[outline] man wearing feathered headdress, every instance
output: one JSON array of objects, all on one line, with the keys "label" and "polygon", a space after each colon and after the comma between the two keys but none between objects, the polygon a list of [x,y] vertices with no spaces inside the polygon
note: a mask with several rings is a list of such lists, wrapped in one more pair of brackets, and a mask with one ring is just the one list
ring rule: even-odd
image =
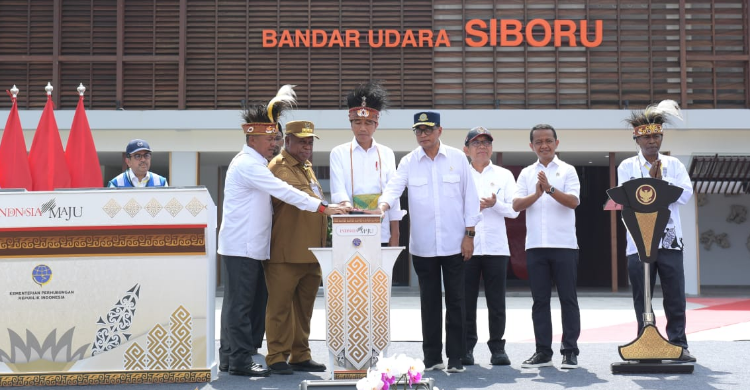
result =
[{"label": "man wearing feathered headdress", "polygon": [[[659,153],[664,136],[663,127],[673,118],[682,119],[679,107],[673,100],[666,100],[656,105],[652,105],[641,111],[632,112],[630,118],[625,120],[634,128],[632,136],[640,150],[637,155],[623,161],[618,168],[618,187],[625,182],[638,178],[649,177],[664,180],[683,189],[682,195],[677,201],[669,205],[671,216],[666,228],[662,235],[657,260],[650,264],[650,287],[653,292],[657,273],[661,281],[664,308],[667,320],[666,331],[670,342],[683,347],[681,361],[693,362],[697,360],[690,354],[685,333],[686,325],[686,303],[683,260],[683,241],[680,216],[678,206],[687,203],[693,193],[691,181],[684,165],[676,158]],[[628,232],[626,253],[628,260],[628,269],[639,332],[643,329],[644,295],[644,267],[640,259],[632,236]]]},{"label": "man wearing feathered headdress", "polygon": [[244,123],[242,129],[245,136],[245,144],[229,165],[225,182],[223,208],[223,218],[219,234],[218,252],[222,257],[226,277],[221,320],[220,369],[234,375],[255,376],[268,376],[270,371],[253,362],[253,357],[261,345],[264,333],[267,294],[262,262],[270,258],[270,241],[272,218],[271,196],[307,212],[333,214],[342,212],[340,207],[326,207],[319,198],[307,194],[276,178],[267,167],[267,160],[273,156],[276,136],[279,131],[279,119],[284,111],[292,108],[296,102],[292,86],[286,84],[268,104],[259,104],[247,107],[243,114]]},{"label": "man wearing feathered headdress", "polygon": [[[358,86],[347,95],[348,117],[354,137],[352,141],[335,147],[330,153],[330,181],[332,202],[345,204],[361,210],[376,210],[377,201],[388,181],[395,175],[396,169],[395,156],[392,149],[376,142],[373,136],[378,126],[381,113],[387,108],[388,102],[387,92],[378,81],[369,81]],[[381,228],[381,244],[391,246],[399,246],[399,222],[404,214],[398,202],[384,216]]]}]

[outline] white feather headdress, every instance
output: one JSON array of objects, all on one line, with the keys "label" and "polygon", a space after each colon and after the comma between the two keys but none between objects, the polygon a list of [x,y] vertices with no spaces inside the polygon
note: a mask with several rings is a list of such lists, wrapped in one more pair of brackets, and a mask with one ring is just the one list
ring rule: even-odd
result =
[{"label": "white feather headdress", "polygon": [[296,86],[287,84],[281,87],[278,91],[275,97],[270,100],[267,104],[257,104],[248,106],[243,110],[242,115],[245,122],[242,126],[244,134],[268,134],[277,133],[281,130],[278,122],[283,112],[296,107],[296,92],[292,89]]},{"label": "white feather headdress", "polygon": [[635,111],[631,112],[631,117],[625,120],[633,127],[633,137],[651,134],[661,134],[663,131],[662,127],[664,123],[669,123],[671,118],[676,118],[682,121],[681,111],[677,102],[670,99],[666,99],[657,104],[649,105],[644,111]]}]

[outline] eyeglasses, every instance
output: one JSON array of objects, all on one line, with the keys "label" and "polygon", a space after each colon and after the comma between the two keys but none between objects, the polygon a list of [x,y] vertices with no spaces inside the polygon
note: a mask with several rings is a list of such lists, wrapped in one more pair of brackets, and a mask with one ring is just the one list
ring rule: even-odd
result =
[{"label": "eyeglasses", "polygon": [[434,127],[428,127],[420,128],[416,127],[418,128],[413,128],[413,132],[418,136],[421,134],[427,135],[428,136],[432,134],[435,129]]},{"label": "eyeglasses", "polygon": [[152,153],[144,153],[142,154],[131,154],[129,157],[139,161],[143,159],[148,160],[150,160],[152,156]]},{"label": "eyeglasses", "polygon": [[492,141],[488,140],[473,140],[469,142],[469,145],[473,147],[478,147],[480,146],[489,147],[492,145]]}]

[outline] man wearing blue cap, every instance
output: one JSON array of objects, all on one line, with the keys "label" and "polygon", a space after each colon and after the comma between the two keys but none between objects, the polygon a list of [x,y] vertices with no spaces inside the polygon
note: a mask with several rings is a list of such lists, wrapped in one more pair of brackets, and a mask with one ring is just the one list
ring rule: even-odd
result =
[{"label": "man wearing blue cap", "polygon": [[413,265],[419,279],[423,343],[424,363],[426,371],[445,368],[442,358],[442,309],[441,276],[445,290],[446,320],[446,354],[448,358],[447,372],[464,372],[461,359],[466,352],[465,325],[465,296],[464,263],[473,256],[475,227],[481,219],[479,198],[466,156],[461,150],[442,144],[440,137],[442,133],[439,112],[420,112],[414,115],[413,131],[420,146],[401,159],[395,175],[388,183],[379,201],[379,209],[384,213],[397,203],[404,189],[408,187],[409,209],[411,214],[410,251],[412,255]]},{"label": "man wearing blue cap", "polygon": [[167,179],[159,175],[149,171],[151,162],[152,152],[147,142],[141,139],[134,139],[127,144],[126,151],[126,163],[129,167],[126,171],[112,179],[108,184],[108,187],[164,187],[168,186]]}]

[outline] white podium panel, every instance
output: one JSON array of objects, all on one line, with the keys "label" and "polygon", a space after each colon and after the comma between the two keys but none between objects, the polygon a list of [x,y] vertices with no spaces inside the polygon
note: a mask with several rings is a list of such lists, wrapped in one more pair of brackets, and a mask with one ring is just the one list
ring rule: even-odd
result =
[{"label": "white podium panel", "polygon": [[214,325],[216,207],[205,188],[168,188],[77,190],[46,192],[0,192],[0,386],[84,385],[139,383],[206,382],[216,375]]},{"label": "white podium panel", "polygon": [[361,377],[363,371],[370,367],[380,353],[386,349],[390,341],[390,307],[392,272],[396,260],[403,247],[381,247],[380,215],[334,215],[332,226],[332,248],[310,248],[321,264],[324,288],[327,328],[326,339],[329,355],[329,371],[333,379],[352,379]]}]

